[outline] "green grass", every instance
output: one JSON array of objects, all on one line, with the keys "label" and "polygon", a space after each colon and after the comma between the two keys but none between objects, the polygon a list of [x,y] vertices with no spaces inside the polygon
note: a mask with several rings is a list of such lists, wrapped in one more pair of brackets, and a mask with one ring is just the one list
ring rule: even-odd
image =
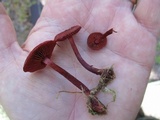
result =
[{"label": "green grass", "polygon": [[6,114],[2,106],[0,104],[0,120],[10,120]]},{"label": "green grass", "polygon": [[160,56],[156,56],[155,60],[156,64],[160,64]]},{"label": "green grass", "polygon": [[156,56],[155,60],[156,64],[160,65],[160,39],[157,44],[157,49],[156,47],[157,52],[156,50]]}]

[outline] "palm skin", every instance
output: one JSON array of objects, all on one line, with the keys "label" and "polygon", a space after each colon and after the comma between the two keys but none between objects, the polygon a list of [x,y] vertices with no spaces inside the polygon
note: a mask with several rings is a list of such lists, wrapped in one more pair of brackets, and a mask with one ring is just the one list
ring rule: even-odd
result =
[{"label": "palm skin", "polygon": [[[18,45],[13,27],[9,18],[4,11],[2,5],[0,6],[1,16],[0,20],[1,30],[0,38],[1,42],[0,47],[0,71],[1,75],[0,80],[0,103],[2,104],[8,115],[13,120],[27,120],[31,119],[38,120],[51,120],[55,119],[62,120],[89,120],[93,119],[100,120],[108,119],[119,120],[131,120],[135,118],[143,98],[149,75],[154,62],[156,43],[157,36],[160,30],[160,18],[158,15],[160,1],[156,0],[151,4],[149,0],[142,0],[138,5],[134,13],[132,11],[132,6],[131,2],[127,0],[101,1],[97,0],[93,1],[84,1],[86,0],[76,1],[72,0],[68,1],[63,0],[59,2],[58,1],[48,0],[37,23],[30,33],[22,48]],[[49,67],[34,73],[27,73],[23,72],[23,65],[26,58],[29,53],[35,46],[44,41],[53,39],[57,33],[58,33],[74,25],[80,25],[82,28],[78,34],[74,36],[75,41],[82,56],[87,62],[99,68],[106,68],[113,65],[116,76],[116,79],[109,84],[108,87],[116,91],[117,97],[115,102],[108,104],[108,111],[107,115],[99,116],[93,116],[88,113],[86,106],[86,100],[84,95],[76,93],[75,94],[63,93],[57,98],[58,91],[65,90],[74,92],[79,90],[64,78]],[[61,46],[54,49],[52,60],[76,77],[91,89],[97,85],[99,76],[93,74],[84,69],[77,60],[67,40],[58,44]],[[99,51],[92,51],[87,47],[86,40],[89,34],[96,31],[100,32],[104,32],[110,28],[112,28],[118,32],[109,36],[107,46]],[[105,104],[109,103],[111,100],[110,94],[99,94],[99,99]],[[149,12],[152,12],[155,17],[148,19],[150,16]]]}]

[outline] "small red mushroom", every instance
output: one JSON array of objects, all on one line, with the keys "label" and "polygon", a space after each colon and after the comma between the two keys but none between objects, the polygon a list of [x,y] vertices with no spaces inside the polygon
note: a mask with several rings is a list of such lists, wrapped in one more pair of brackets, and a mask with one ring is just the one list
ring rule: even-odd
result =
[{"label": "small red mushroom", "polygon": [[82,83],[73,76],[66,71],[62,68],[57,65],[52,61],[50,60],[52,53],[53,50],[56,44],[56,42],[54,41],[46,41],[42,43],[35,47],[30,53],[25,61],[23,69],[24,72],[34,72],[41,69],[45,68],[46,66],[47,65],[51,67],[56,71],[58,72],[66,78],[77,87],[81,90],[82,90],[82,87],[85,92],[89,92],[89,89]]},{"label": "small red mushroom", "polygon": [[47,41],[40,44],[31,51],[26,60],[23,68],[24,72],[34,72],[38,70],[42,69],[46,67],[46,65],[50,66],[52,68],[63,76],[78,88],[86,95],[88,99],[87,102],[87,106],[89,110],[90,113],[94,115],[97,114],[105,114],[106,112],[106,108],[98,99],[95,95],[91,95],[90,92],[90,90],[81,82],[80,81],[65,70],[56,64],[52,61],[50,60],[52,53],[53,50],[56,44],[56,42],[54,41]]},{"label": "small red mushroom", "polygon": [[106,46],[107,42],[107,38],[106,37],[114,32],[117,32],[112,29],[114,28],[111,29],[107,31],[103,34],[99,32],[95,32],[90,34],[88,37],[87,41],[88,47],[92,49],[93,50],[99,50]]}]

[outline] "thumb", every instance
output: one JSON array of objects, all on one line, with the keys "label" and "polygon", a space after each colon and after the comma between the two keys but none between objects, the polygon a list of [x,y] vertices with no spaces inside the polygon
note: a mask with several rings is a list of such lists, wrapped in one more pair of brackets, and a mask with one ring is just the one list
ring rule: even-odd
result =
[{"label": "thumb", "polygon": [[136,18],[137,18],[137,21],[147,28],[147,29],[157,37],[160,33],[160,0],[140,0],[134,13]]},{"label": "thumb", "polygon": [[18,44],[17,40],[16,39],[16,33],[15,31],[11,20],[7,14],[4,7],[0,1],[0,28],[1,26],[0,31],[0,64],[1,62],[0,67],[1,71],[5,65],[5,63],[12,61],[14,59],[21,54],[22,49],[20,47]]},{"label": "thumb", "polygon": [[0,5],[0,28],[1,26],[0,33],[0,44],[1,42],[0,46],[0,50],[3,50],[11,46],[11,44],[15,42],[16,40],[16,36],[15,31],[14,29],[11,21],[5,10],[5,9],[2,4],[1,2]]}]

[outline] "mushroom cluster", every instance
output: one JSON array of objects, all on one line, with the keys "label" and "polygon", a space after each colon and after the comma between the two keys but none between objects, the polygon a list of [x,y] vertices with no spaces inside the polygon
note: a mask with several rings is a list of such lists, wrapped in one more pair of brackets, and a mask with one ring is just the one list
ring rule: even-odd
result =
[{"label": "mushroom cluster", "polygon": [[[74,85],[81,90],[81,92],[85,94],[87,97],[87,105],[89,112],[93,115],[107,114],[106,113],[107,107],[100,102],[97,97],[97,94],[107,86],[107,84],[115,78],[115,74],[113,70],[113,66],[107,69],[102,69],[96,68],[84,61],[84,60],[80,54],[74,41],[73,36],[74,35],[80,31],[81,27],[77,25],[70,28],[56,35],[55,39],[54,40],[46,41],[40,44],[33,49],[28,56],[25,61],[23,69],[24,72],[34,72],[41,69],[45,68],[47,65],[54,69],[55,71],[59,73],[72,83]],[[61,42],[68,39],[74,52],[76,57],[83,67],[87,69],[89,71],[97,75],[100,75],[100,79],[98,85],[94,88],[90,90],[80,81],[75,77],[65,70],[59,66],[50,59],[55,46],[57,45],[57,42]],[[89,47],[94,50],[98,50],[102,48],[106,45],[107,38],[106,37],[114,32],[117,32],[112,29],[110,29],[110,30],[103,34],[97,32],[89,35],[88,40],[87,42]],[[115,92],[112,92],[114,95],[115,96]],[[115,97],[114,98],[113,102],[115,99]]]}]

